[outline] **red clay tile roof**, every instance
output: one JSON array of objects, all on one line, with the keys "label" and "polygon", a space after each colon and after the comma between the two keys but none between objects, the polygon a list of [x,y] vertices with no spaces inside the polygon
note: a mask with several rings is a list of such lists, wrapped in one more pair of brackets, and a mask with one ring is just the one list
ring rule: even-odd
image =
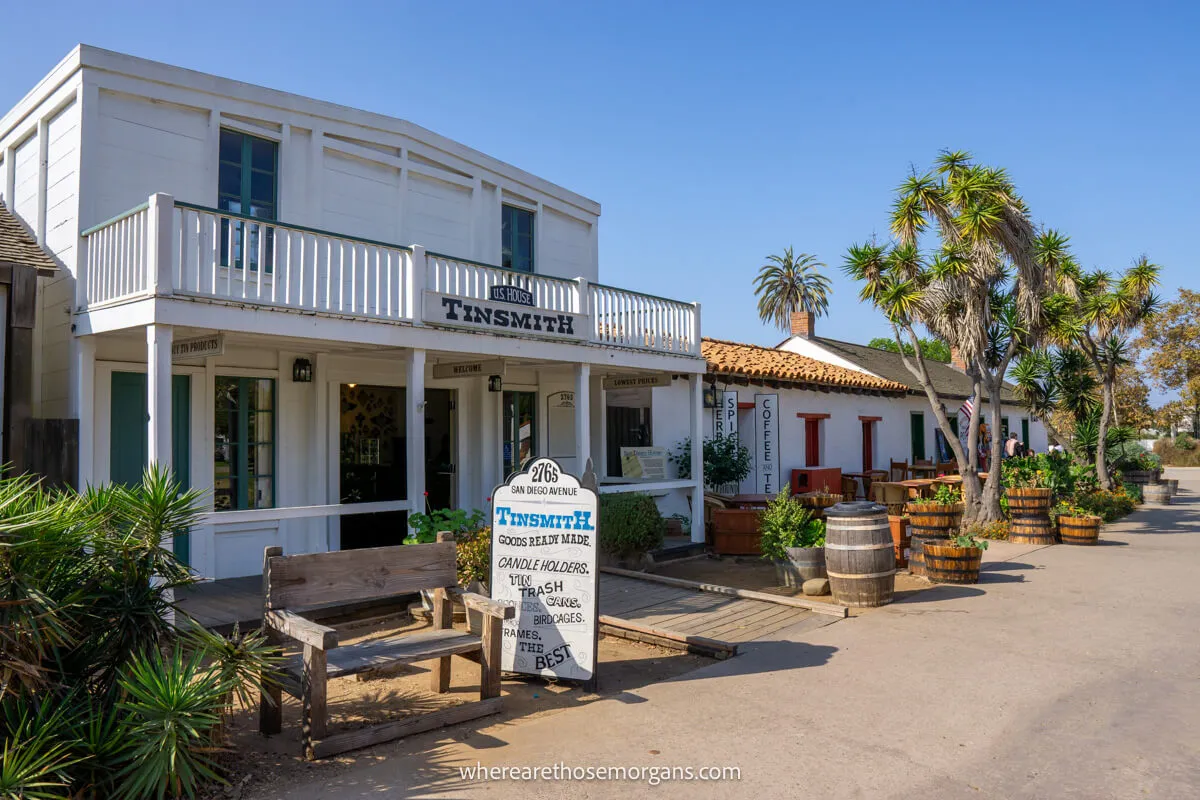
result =
[{"label": "red clay tile roof", "polygon": [[771,348],[707,338],[702,338],[702,355],[706,358],[708,374],[741,376],[752,379],[769,380],[853,391],[868,391],[894,393],[906,393],[909,387],[899,383],[830,364],[795,353]]}]

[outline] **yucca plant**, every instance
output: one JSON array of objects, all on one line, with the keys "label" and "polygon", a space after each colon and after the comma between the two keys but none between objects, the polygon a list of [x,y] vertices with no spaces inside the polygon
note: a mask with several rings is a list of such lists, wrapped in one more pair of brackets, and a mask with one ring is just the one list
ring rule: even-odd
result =
[{"label": "yucca plant", "polygon": [[66,797],[71,781],[69,769],[79,760],[72,753],[71,723],[68,717],[68,704],[55,705],[51,702],[34,703],[31,698],[13,696],[4,701],[0,715],[0,738],[4,743],[0,755],[0,797],[4,800],[56,798]]},{"label": "yucca plant", "polygon": [[133,657],[118,681],[124,699],[117,706],[126,714],[130,746],[129,761],[120,774],[121,795],[133,798],[159,798],[194,795],[202,783],[223,781],[215,761],[220,748],[213,744],[213,733],[221,721],[220,711],[235,685],[217,670],[205,666],[202,653],[194,651],[187,654],[177,647],[168,657],[155,650]]},{"label": "yucca plant", "polygon": [[233,687],[225,705],[231,711],[234,699],[244,708],[252,708],[268,682],[272,680],[284,661],[277,644],[271,643],[264,634],[256,630],[242,632],[236,623],[230,636],[222,636],[199,625],[190,628],[185,636],[186,643],[203,657],[224,682]]}]

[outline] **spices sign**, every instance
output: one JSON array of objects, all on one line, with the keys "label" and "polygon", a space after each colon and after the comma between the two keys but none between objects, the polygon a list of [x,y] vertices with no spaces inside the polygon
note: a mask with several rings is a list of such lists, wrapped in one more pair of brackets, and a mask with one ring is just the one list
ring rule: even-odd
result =
[{"label": "spices sign", "polygon": [[516,618],[504,621],[500,667],[506,671],[568,680],[589,681],[594,680],[598,634],[597,495],[550,458],[539,458],[492,493],[491,598],[516,604]]},{"label": "spices sign", "polygon": [[714,430],[714,435],[718,437],[733,435],[737,435],[738,409],[738,393],[734,391],[724,391],[718,394],[718,403],[713,412]]}]

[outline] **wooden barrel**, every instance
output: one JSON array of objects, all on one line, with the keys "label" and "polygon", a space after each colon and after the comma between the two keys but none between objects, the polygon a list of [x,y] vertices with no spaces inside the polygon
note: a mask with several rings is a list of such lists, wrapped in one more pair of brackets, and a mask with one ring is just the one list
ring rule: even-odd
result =
[{"label": "wooden barrel", "polygon": [[1127,470],[1122,473],[1125,482],[1141,485],[1145,485],[1155,481],[1155,472],[1152,470]]},{"label": "wooden barrel", "polygon": [[982,552],[980,548],[955,546],[947,542],[929,542],[924,545],[923,551],[925,575],[932,583],[971,584],[978,583]]},{"label": "wooden barrel", "polygon": [[1043,488],[1028,488],[1014,487],[1006,491],[1011,521],[1009,541],[1018,544],[1050,545],[1056,543],[1056,533],[1049,516],[1052,494],[1052,490]]},{"label": "wooden barrel", "polygon": [[1166,479],[1162,481],[1169,487],[1169,494],[1173,497],[1178,494],[1178,487],[1179,479]]},{"label": "wooden barrel", "polygon": [[1163,483],[1152,483],[1147,484],[1142,487],[1144,503],[1151,505],[1170,505],[1170,493],[1168,485]]},{"label": "wooden barrel", "polygon": [[839,503],[826,511],[826,556],[827,572],[834,602],[851,607],[875,607],[890,603],[894,594],[895,566],[894,548],[885,507],[866,501]]},{"label": "wooden barrel", "polygon": [[803,548],[786,548],[788,559],[784,561],[775,561],[776,573],[781,585],[791,587],[800,587],[807,580],[827,577],[825,549],[821,547],[805,547]]},{"label": "wooden barrel", "polygon": [[1089,546],[1097,545],[1102,519],[1097,516],[1085,516],[1081,517],[1065,516],[1060,516],[1057,521],[1062,544]]},{"label": "wooden barrel", "polygon": [[889,514],[888,521],[894,547],[897,568],[902,569],[908,567],[911,538],[909,531],[909,518],[902,516]]}]

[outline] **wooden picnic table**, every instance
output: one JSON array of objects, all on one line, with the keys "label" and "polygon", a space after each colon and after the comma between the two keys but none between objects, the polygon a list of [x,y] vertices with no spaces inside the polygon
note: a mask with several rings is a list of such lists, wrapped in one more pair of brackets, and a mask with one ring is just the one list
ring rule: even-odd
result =
[{"label": "wooden picnic table", "polygon": [[905,487],[911,499],[920,499],[929,496],[932,492],[932,487],[936,481],[932,479],[913,479],[894,483]]},{"label": "wooden picnic table", "polygon": [[963,478],[959,475],[943,475],[934,479],[935,483],[938,483],[950,486],[957,486],[961,485]]}]

